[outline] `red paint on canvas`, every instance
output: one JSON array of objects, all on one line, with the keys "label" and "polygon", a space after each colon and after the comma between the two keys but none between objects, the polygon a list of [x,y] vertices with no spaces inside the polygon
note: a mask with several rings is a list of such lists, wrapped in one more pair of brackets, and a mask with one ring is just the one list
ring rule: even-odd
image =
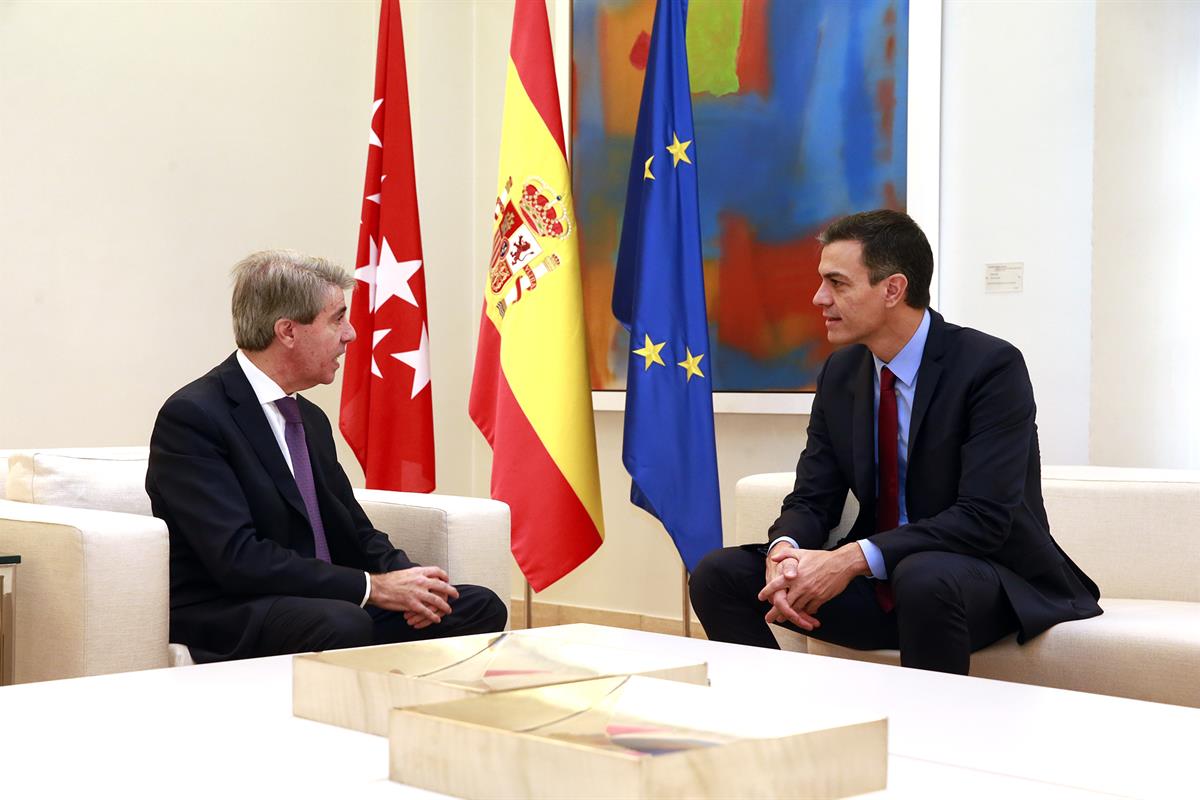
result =
[{"label": "red paint on canvas", "polygon": [[760,359],[777,358],[812,340],[824,341],[824,331],[820,311],[809,302],[819,286],[818,269],[821,248],[814,229],[801,238],[778,243],[762,242],[745,218],[734,214],[721,215],[721,260],[718,283],[720,301],[716,306],[716,322],[723,342]]},{"label": "red paint on canvas", "polygon": [[742,26],[738,50],[736,69],[739,83],[739,94],[757,92],[765,96],[771,92],[771,78],[769,60],[768,16],[769,0],[743,0]]},{"label": "red paint on canvas", "polygon": [[648,33],[642,30],[634,42],[629,55],[629,62],[638,70],[644,71],[648,62],[649,53],[650,37]]}]

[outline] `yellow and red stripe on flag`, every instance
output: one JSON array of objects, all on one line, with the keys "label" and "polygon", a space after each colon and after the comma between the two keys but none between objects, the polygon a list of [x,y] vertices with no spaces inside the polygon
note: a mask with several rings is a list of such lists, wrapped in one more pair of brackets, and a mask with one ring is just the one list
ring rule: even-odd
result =
[{"label": "yellow and red stripe on flag", "polygon": [[493,449],[491,495],[511,506],[511,546],[514,557],[533,589],[541,591],[583,562],[603,541],[603,524],[586,348],[578,242],[545,0],[516,0],[508,67],[492,253],[483,293],[484,300],[470,402],[470,415]]}]

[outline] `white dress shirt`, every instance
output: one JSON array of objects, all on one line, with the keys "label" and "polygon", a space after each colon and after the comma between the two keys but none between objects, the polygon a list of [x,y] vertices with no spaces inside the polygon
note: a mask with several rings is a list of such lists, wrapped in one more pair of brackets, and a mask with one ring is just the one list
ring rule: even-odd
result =
[{"label": "white dress shirt", "polygon": [[[275,404],[276,400],[289,396],[265,373],[260,369],[239,349],[236,354],[237,360],[258,400],[290,472],[294,475],[294,468],[285,435],[285,420],[281,412]],[[366,591],[359,607],[365,606],[370,595],[371,583],[369,573],[364,572],[366,579]]]}]

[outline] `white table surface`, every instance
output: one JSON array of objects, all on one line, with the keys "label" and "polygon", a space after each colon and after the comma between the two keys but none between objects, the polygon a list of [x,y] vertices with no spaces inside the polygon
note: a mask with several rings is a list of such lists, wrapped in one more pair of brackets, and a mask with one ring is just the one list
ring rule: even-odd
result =
[{"label": "white table surface", "polygon": [[[806,708],[834,707],[889,717],[889,797],[1200,797],[1195,776],[1200,755],[1200,709],[917,671],[841,659],[757,649],[591,625],[560,627],[596,642],[625,647],[666,650],[708,662],[713,689],[737,694],[769,714],[803,714]],[[400,797],[437,796],[387,781],[387,740],[291,716],[291,656],[0,687],[0,797],[94,796],[100,788],[122,797]]]}]

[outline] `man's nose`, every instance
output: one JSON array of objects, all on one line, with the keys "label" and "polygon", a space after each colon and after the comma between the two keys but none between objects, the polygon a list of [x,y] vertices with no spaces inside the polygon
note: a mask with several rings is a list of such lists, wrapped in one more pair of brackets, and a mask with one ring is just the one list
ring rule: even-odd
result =
[{"label": "man's nose", "polygon": [[812,303],[816,306],[823,307],[830,305],[830,299],[825,285],[822,283],[818,288],[812,299]]},{"label": "man's nose", "polygon": [[348,320],[345,324],[345,330],[343,333],[343,341],[347,344],[351,343],[357,338],[355,329],[351,323]]}]

